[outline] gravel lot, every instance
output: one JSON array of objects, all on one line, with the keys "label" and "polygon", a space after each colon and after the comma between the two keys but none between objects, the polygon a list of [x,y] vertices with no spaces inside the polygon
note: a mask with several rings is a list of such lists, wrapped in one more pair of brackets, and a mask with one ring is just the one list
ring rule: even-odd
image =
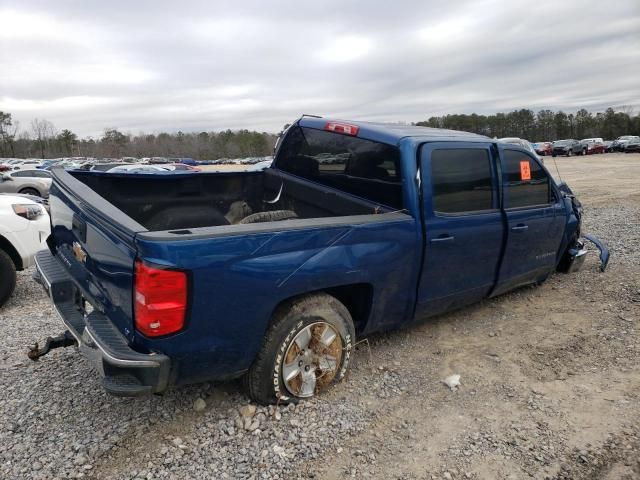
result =
[{"label": "gravel lot", "polygon": [[[120,399],[106,395],[86,361],[71,348],[56,350],[38,362],[26,359],[26,346],[62,329],[40,287],[30,280],[31,271],[21,272],[15,297],[0,312],[0,449],[0,478],[16,479],[85,478],[113,479],[136,478],[376,478],[417,479],[502,478],[640,479],[640,344],[638,340],[640,306],[640,155],[611,154],[557,160],[561,173],[586,205],[586,229],[608,243],[613,254],[608,272],[599,273],[595,254],[588,259],[583,271],[572,275],[555,275],[539,288],[526,288],[432,320],[411,329],[375,336],[360,346],[347,380],[325,395],[295,407],[257,408],[250,405],[237,383],[202,384],[143,399]],[[441,381],[450,374],[461,374],[461,385],[453,392]]]}]

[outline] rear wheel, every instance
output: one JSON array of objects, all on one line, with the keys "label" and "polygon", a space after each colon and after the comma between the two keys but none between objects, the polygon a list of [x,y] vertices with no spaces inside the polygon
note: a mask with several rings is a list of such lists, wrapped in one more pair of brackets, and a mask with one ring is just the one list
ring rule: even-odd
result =
[{"label": "rear wheel", "polygon": [[18,193],[36,196],[41,196],[39,191],[33,188],[25,188],[21,190]]},{"label": "rear wheel", "polygon": [[15,265],[9,255],[4,251],[0,249],[0,306],[4,305],[14,291],[16,283],[16,270]]},{"label": "rear wheel", "polygon": [[571,157],[573,154],[573,150],[571,149],[569,149],[567,153],[567,157]]},{"label": "rear wheel", "polygon": [[246,388],[250,397],[261,404],[288,403],[311,397],[341,380],[347,372],[355,338],[355,332],[351,316],[345,306],[330,295],[321,293],[307,296],[288,302],[277,311],[254,363],[244,378]]}]

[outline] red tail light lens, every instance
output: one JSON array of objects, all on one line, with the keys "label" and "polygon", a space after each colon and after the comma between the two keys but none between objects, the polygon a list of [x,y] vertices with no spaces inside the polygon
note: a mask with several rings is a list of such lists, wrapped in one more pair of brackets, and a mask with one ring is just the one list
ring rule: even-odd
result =
[{"label": "red tail light lens", "polygon": [[185,272],[179,271],[153,268],[140,261],[136,261],[135,268],[135,290],[134,294],[135,316],[135,325],[137,330],[146,336],[153,337],[166,335],[178,332],[184,327],[187,305],[187,276]]},{"label": "red tail light lens", "polygon": [[328,122],[324,128],[325,130],[343,134],[352,136],[356,136],[359,130],[359,127],[355,125],[345,124],[344,123]]}]

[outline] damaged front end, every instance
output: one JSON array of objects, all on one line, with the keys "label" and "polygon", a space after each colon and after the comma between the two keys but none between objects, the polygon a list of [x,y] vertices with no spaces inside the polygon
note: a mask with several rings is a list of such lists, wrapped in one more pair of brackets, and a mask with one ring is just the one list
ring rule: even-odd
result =
[{"label": "damaged front end", "polygon": [[608,264],[610,256],[609,250],[605,244],[593,236],[588,234],[582,234],[581,229],[581,221],[583,213],[583,208],[581,203],[576,197],[566,183],[563,182],[557,186],[563,194],[565,199],[571,202],[571,207],[576,218],[575,232],[571,235],[570,240],[562,256],[558,265],[557,270],[564,273],[570,273],[578,271],[584,263],[588,250],[585,245],[588,241],[599,249],[600,267],[601,272],[604,272]]}]

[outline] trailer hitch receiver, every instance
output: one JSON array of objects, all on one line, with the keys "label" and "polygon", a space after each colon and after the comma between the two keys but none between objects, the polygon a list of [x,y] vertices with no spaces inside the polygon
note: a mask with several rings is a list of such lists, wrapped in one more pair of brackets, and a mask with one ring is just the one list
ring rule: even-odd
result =
[{"label": "trailer hitch receiver", "polygon": [[52,349],[69,347],[70,346],[77,345],[77,341],[70,332],[67,330],[55,337],[47,337],[43,347],[39,349],[39,345],[37,342],[32,346],[29,347],[28,357],[35,362],[41,357],[47,354]]}]

